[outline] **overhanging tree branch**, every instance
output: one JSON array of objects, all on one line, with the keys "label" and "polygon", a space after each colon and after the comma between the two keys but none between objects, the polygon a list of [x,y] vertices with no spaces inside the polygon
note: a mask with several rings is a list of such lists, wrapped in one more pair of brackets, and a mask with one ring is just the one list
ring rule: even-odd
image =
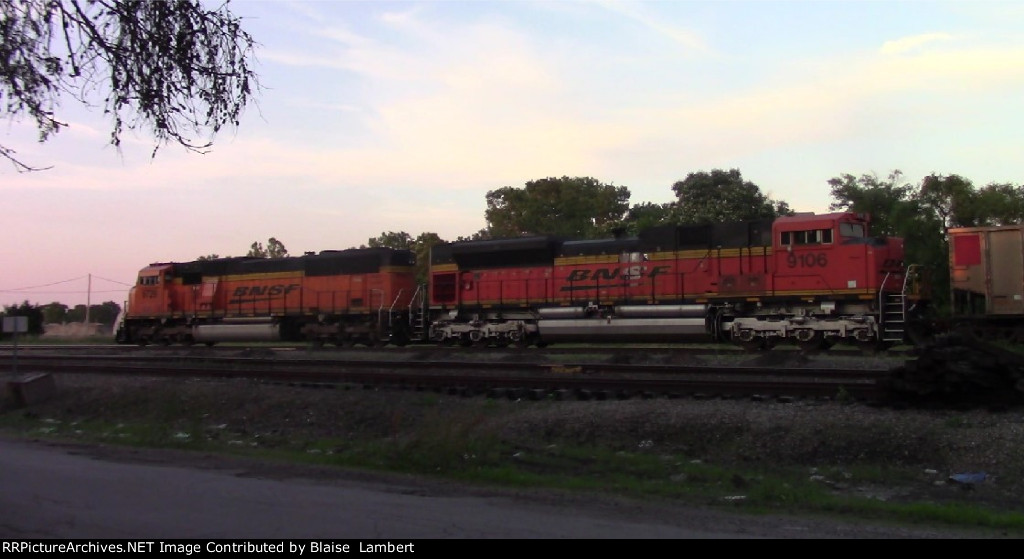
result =
[{"label": "overhanging tree branch", "polygon": [[[174,142],[193,152],[204,153],[213,143],[213,139],[224,126],[237,126],[242,113],[260,87],[256,75],[250,66],[256,44],[224,3],[209,11],[200,0],[0,0],[0,115],[12,120],[32,117],[39,132],[39,142],[45,142],[67,125],[54,117],[62,94],[90,107],[101,97],[104,113],[112,119],[110,143],[118,148],[125,129],[148,129],[156,141],[152,156],[164,145]],[[0,155],[11,161],[19,172],[41,170],[20,160],[13,149],[0,145]]]}]

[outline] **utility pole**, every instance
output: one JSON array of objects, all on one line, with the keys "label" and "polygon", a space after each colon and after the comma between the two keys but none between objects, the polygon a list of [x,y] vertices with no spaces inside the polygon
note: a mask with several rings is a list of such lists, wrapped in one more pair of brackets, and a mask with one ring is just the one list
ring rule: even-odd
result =
[{"label": "utility pole", "polygon": [[91,297],[91,274],[92,273],[88,274],[87,295],[87,301],[85,315],[85,324],[89,324],[90,315]]}]

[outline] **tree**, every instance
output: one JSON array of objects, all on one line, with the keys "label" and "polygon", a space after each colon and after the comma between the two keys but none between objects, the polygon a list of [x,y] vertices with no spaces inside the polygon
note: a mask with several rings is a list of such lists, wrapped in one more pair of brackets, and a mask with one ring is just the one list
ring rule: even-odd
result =
[{"label": "tree", "polygon": [[[931,287],[933,307],[937,310],[945,309],[948,304],[948,250],[945,233],[945,217],[951,204],[940,203],[936,187],[930,194],[922,195],[923,190],[903,181],[903,174],[898,170],[894,170],[884,180],[873,174],[863,174],[859,177],[847,174],[830,179],[831,193],[836,201],[830,204],[830,209],[870,214],[872,234],[876,236],[891,236],[904,238],[905,264],[921,266],[927,282]],[[956,185],[949,183],[950,191],[959,190],[962,181],[957,181]]]},{"label": "tree", "polygon": [[631,206],[620,226],[620,230],[627,234],[636,234],[640,231],[647,228],[665,223],[669,223],[672,219],[673,203],[656,204],[651,202],[645,202]]},{"label": "tree", "polygon": [[91,323],[97,323],[107,326],[113,326],[121,310],[120,305],[111,301],[108,301],[98,305],[93,304],[88,307],[88,315],[86,312],[86,305],[82,304],[77,305],[72,309],[68,311],[65,322],[84,322],[87,315]]},{"label": "tree", "polygon": [[424,232],[414,238],[409,234],[403,231],[397,232],[383,232],[377,237],[368,240],[368,247],[386,247],[396,249],[413,251],[416,257],[416,263],[415,270],[418,283],[426,283],[428,279],[431,249],[435,245],[442,244],[446,242],[434,232]]},{"label": "tree", "polygon": [[391,231],[383,232],[377,237],[368,239],[368,247],[384,247],[396,249],[411,249],[414,242],[414,240],[410,234],[404,231],[397,232]]},{"label": "tree", "polygon": [[259,242],[252,243],[249,251],[246,255],[247,257],[266,258],[283,258],[288,256],[288,252],[284,245],[274,237],[270,237],[268,241],[266,248]]},{"label": "tree", "polygon": [[[141,1],[135,0],[0,0],[0,95],[3,114],[13,121],[26,116],[34,120],[42,143],[67,125],[55,115],[63,94],[92,107],[101,96],[105,114],[113,119],[110,143],[118,148],[125,129],[148,128],[156,140],[153,157],[161,145],[173,142],[200,154],[212,145],[212,138],[226,125],[238,126],[240,115],[260,85],[249,66],[255,43],[228,8],[228,0],[212,11],[203,7],[200,0]],[[10,160],[19,172],[41,170],[18,159],[15,150],[0,144],[0,155]]]},{"label": "tree", "polygon": [[945,228],[960,226],[972,226],[978,223],[978,210],[976,196],[972,182],[957,175],[943,176],[933,174],[924,178],[918,191],[917,197],[923,209],[933,215],[943,226],[943,235]]},{"label": "tree", "polygon": [[[37,305],[32,305],[27,300],[19,305],[9,306],[4,306],[4,316],[13,317],[23,316],[28,318],[28,326],[26,334],[33,336],[41,336],[44,332],[44,315],[41,307]],[[11,333],[3,332],[4,337],[11,337]]]},{"label": "tree", "polygon": [[671,221],[681,224],[716,223],[732,221],[747,221],[784,215],[793,213],[785,201],[775,201],[761,192],[759,187],[750,181],[745,181],[738,169],[725,170],[715,169],[710,172],[689,173],[684,180],[676,182],[672,187],[677,199],[671,210]]},{"label": "tree", "polygon": [[67,305],[57,302],[53,302],[42,307],[44,323],[48,324],[53,323],[64,323],[67,319],[67,315],[69,309]]},{"label": "tree", "polygon": [[859,178],[847,173],[828,181],[832,196],[836,201],[830,204],[830,210],[838,210],[869,214],[871,221],[871,230],[874,235],[883,236],[904,236],[913,220],[917,226],[921,224],[917,218],[923,217],[920,203],[916,198],[917,192],[911,184],[904,182],[902,172],[894,169],[884,181],[874,174],[862,174]]},{"label": "tree", "polygon": [[604,184],[591,177],[564,177],[558,178],[548,178],[527,182],[522,190],[508,186],[486,193],[487,207],[485,215],[490,235],[494,237],[516,237],[526,235],[551,235],[575,238],[596,238],[608,234],[611,228],[619,224],[629,208],[628,204],[630,193],[627,187]]},{"label": "tree", "polygon": [[1024,186],[1001,183],[990,183],[977,192],[977,204],[980,213],[987,217],[986,225],[1010,225],[1024,222]]}]

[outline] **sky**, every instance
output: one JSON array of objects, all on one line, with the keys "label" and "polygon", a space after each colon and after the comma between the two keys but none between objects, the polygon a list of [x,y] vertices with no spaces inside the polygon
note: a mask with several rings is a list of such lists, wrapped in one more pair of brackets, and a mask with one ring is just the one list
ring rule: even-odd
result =
[{"label": "sky", "polygon": [[361,246],[385,231],[434,232],[447,241],[485,229],[486,192],[548,177],[583,176],[630,189],[630,204],[672,202],[672,185],[692,173],[735,168],[766,195],[799,211],[827,212],[832,201],[828,180],[845,174],[887,176],[897,169],[911,185],[930,175],[961,175],[979,187],[992,183],[1024,184],[1024,3],[1009,1],[538,1],[233,1],[230,8],[258,43],[253,67],[263,87],[236,127],[219,132],[209,153],[195,154],[175,145],[162,146],[153,158],[154,139],[143,130],[125,135],[120,151],[108,144],[112,124],[101,109],[63,100],[56,117],[69,126],[43,144],[31,120],[1,120],[0,144],[16,150],[21,160],[49,170],[24,174],[0,159],[0,204],[6,239],[0,246],[0,305],[123,302],[139,270],[153,262],[188,262],[204,255],[241,256],[255,243],[277,238],[292,255]]}]

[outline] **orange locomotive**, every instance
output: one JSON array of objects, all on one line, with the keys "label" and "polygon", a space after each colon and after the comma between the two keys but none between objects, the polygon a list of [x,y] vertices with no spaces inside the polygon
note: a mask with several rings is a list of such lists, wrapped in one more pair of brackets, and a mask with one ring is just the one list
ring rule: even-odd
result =
[{"label": "orange locomotive", "polygon": [[695,336],[732,341],[749,348],[767,348],[779,341],[790,341],[804,347],[826,347],[838,341],[874,346],[903,342],[912,294],[904,265],[902,239],[868,237],[868,218],[856,213],[835,213],[822,215],[804,214],[762,221],[692,226],[661,226],[645,230],[635,237],[581,241],[564,241],[542,237],[450,243],[433,249],[430,273],[430,339],[445,344],[508,345],[544,344],[557,341],[608,342],[678,341]]},{"label": "orange locomotive", "polygon": [[225,341],[305,341],[343,345],[358,343],[372,344],[388,338],[392,329],[388,321],[394,308],[407,308],[416,288],[413,271],[415,260],[411,251],[374,248],[308,253],[304,256],[269,259],[244,257],[201,260],[184,263],[155,263],[141,270],[136,284],[132,289],[117,331],[117,341],[124,343],[204,343],[209,345]]}]

